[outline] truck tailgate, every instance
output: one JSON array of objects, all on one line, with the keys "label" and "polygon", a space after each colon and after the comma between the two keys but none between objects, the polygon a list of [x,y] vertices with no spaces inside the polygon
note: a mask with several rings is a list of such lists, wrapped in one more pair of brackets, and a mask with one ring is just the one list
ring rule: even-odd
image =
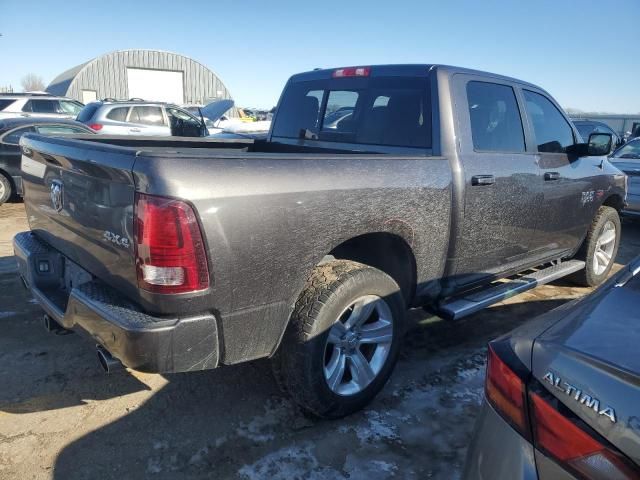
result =
[{"label": "truck tailgate", "polygon": [[31,230],[42,240],[93,275],[130,296],[135,296],[137,289],[133,231],[134,185],[132,170],[136,157],[135,149],[78,140],[46,137],[28,133],[21,141],[23,151],[21,168],[23,177],[25,206]]}]

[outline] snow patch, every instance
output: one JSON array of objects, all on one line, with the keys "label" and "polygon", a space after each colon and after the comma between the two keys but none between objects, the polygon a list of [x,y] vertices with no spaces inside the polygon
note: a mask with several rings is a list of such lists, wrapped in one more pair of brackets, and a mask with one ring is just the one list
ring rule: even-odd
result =
[{"label": "snow patch", "polygon": [[272,401],[268,401],[265,406],[265,415],[257,416],[247,423],[241,423],[236,432],[238,436],[246,438],[258,443],[265,443],[274,439],[276,427],[286,424],[287,419],[291,413],[291,409],[290,405],[283,403],[276,403]]},{"label": "snow patch", "polygon": [[343,434],[352,431],[356,434],[361,443],[373,443],[383,441],[398,441],[399,437],[397,433],[397,426],[387,421],[381,413],[374,411],[366,411],[365,414],[367,425],[339,426],[338,431]]},{"label": "snow patch", "polygon": [[268,454],[251,465],[245,465],[237,471],[240,475],[249,480],[261,480],[267,478],[271,480],[287,480],[303,478],[310,480],[341,480],[345,478],[341,473],[329,467],[320,466],[319,462],[313,454],[311,444],[307,444],[302,446],[288,446]]}]

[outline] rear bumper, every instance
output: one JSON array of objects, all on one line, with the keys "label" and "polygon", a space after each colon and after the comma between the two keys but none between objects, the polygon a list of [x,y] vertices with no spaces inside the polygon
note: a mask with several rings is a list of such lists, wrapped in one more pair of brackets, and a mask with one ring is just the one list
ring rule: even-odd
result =
[{"label": "rear bumper", "polygon": [[[69,289],[64,286],[64,268],[70,263],[64,256],[47,245],[30,232],[23,232],[15,236],[13,243],[20,276],[46,313],[62,326],[88,336],[107,350],[127,367],[141,371],[161,373],[192,371],[216,368],[219,360],[219,345],[216,318],[210,313],[184,318],[159,318],[148,315],[122,297],[118,292],[96,279],[80,284]],[[49,265],[49,272],[40,272],[38,266],[44,263]]]},{"label": "rear bumper", "polygon": [[485,400],[476,424],[474,435],[468,449],[462,480],[508,479],[511,480],[578,480],[539,451],[534,448],[532,444],[514,430]]},{"label": "rear bumper", "polygon": [[467,480],[501,479],[520,480],[538,480],[538,476],[535,463],[534,447],[499,416],[491,406],[485,401],[476,424],[474,436],[468,450],[466,462],[462,479]]}]

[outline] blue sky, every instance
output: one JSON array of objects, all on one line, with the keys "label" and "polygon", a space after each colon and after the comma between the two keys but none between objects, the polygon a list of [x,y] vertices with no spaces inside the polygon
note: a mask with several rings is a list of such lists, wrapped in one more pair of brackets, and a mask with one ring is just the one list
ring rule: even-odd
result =
[{"label": "blue sky", "polygon": [[640,0],[546,0],[524,1],[491,0],[299,1],[176,1],[118,0],[95,2],[67,0],[57,2],[0,0],[0,87],[10,84],[19,89],[21,77],[30,72],[41,75],[47,85],[58,73],[103,53],[126,48],[162,49],[186,55],[206,65],[219,75],[240,106],[273,107],[288,76],[311,68],[387,63],[442,63],[486,70],[527,80],[548,90],[563,106],[589,111],[640,113]]}]

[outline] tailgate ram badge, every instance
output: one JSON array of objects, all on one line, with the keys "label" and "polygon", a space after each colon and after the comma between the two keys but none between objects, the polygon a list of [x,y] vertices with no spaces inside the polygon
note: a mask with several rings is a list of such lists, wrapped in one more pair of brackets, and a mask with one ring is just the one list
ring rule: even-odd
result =
[{"label": "tailgate ram badge", "polygon": [[53,180],[50,186],[50,196],[53,207],[56,212],[61,212],[63,208],[63,183],[57,180]]},{"label": "tailgate ram badge", "polygon": [[566,382],[563,382],[560,377],[549,371],[544,375],[543,379],[556,388],[572,398],[577,402],[591,409],[599,415],[605,416],[609,418],[611,422],[616,423],[616,415],[614,409],[609,406],[603,407],[597,398],[591,396],[574,386]]}]

